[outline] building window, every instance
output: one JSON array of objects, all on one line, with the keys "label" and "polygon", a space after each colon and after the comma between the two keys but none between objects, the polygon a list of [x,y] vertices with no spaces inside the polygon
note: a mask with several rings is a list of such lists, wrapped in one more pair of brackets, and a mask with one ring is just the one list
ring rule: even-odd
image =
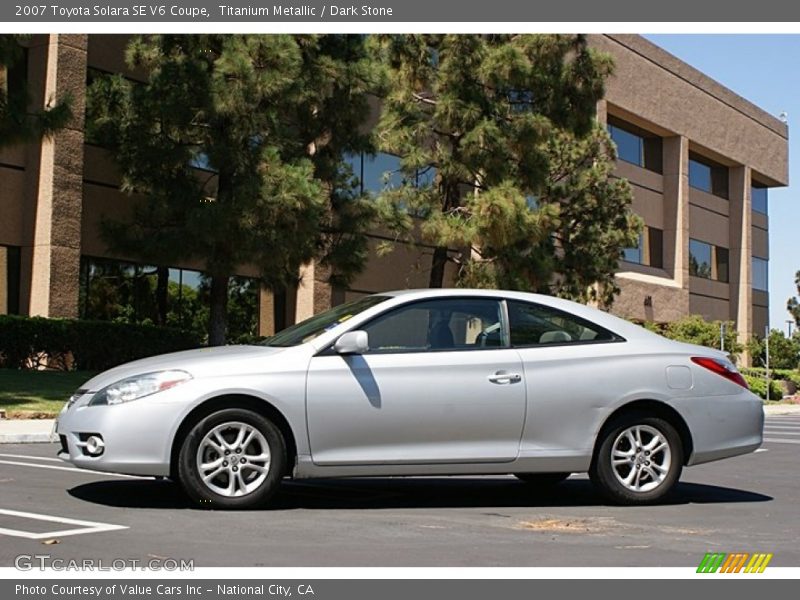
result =
[{"label": "building window", "polygon": [[729,249],[690,238],[689,249],[689,267],[690,275],[703,278],[710,279],[726,283],[729,281]]},{"label": "building window", "polygon": [[[83,318],[131,323],[160,324],[193,332],[202,338],[207,334],[209,311],[210,279],[200,271],[146,265],[99,258],[81,257],[80,313]],[[257,279],[233,275],[229,284],[228,315],[228,338],[230,342],[244,341],[258,333],[258,300],[259,284]]]},{"label": "building window", "polygon": [[659,268],[663,268],[663,230],[646,226],[640,234],[637,246],[623,250],[623,260],[630,263],[639,264]]},{"label": "building window", "polygon": [[757,184],[754,184],[751,189],[751,202],[753,211],[766,215],[768,214],[768,188]]},{"label": "building window", "polygon": [[362,156],[362,176],[361,181],[363,191],[377,194],[383,191],[399,187],[405,183],[406,179],[401,169],[400,158],[396,156],[384,153],[378,153],[374,157],[366,156]]},{"label": "building window", "polygon": [[726,199],[728,198],[728,168],[691,153],[690,152],[689,163],[689,186]]},{"label": "building window", "polygon": [[20,314],[20,304],[19,300],[20,290],[20,248],[13,246],[4,246],[0,245],[0,314]]},{"label": "building window", "polygon": [[345,168],[340,174],[347,179],[343,183],[346,190],[352,190],[359,194],[368,194],[375,196],[385,191],[409,184],[418,187],[432,186],[436,183],[436,167],[430,166],[417,170],[411,177],[402,171],[400,158],[394,155],[383,153],[377,153],[374,157],[361,153],[359,154],[348,154],[343,157]]},{"label": "building window", "polygon": [[752,259],[752,285],[753,289],[768,292],[768,259],[753,256]]},{"label": "building window", "polygon": [[609,115],[607,127],[609,134],[617,148],[618,159],[658,173],[662,173],[662,142],[661,138],[642,129],[613,117]]}]

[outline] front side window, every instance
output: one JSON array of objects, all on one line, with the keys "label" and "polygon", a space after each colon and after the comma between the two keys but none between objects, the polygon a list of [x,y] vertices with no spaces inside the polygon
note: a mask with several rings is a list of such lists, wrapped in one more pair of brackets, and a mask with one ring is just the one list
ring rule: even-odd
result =
[{"label": "front side window", "polygon": [[486,349],[504,346],[500,301],[483,298],[449,298],[417,302],[397,308],[376,318],[361,328],[368,333],[369,353],[397,353]]},{"label": "front side window", "polygon": [[508,310],[511,346],[516,347],[543,346],[543,345],[616,341],[622,339],[611,332],[599,326],[574,315],[546,306],[518,301],[508,301]]}]

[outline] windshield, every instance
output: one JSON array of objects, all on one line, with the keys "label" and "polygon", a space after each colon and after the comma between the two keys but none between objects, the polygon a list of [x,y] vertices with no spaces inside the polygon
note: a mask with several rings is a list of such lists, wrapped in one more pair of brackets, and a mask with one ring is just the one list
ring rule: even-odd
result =
[{"label": "windshield", "polygon": [[344,303],[287,328],[260,343],[261,345],[283,347],[294,346],[308,342],[325,332],[335,327],[356,315],[388,299],[388,296],[368,296],[359,299]]}]

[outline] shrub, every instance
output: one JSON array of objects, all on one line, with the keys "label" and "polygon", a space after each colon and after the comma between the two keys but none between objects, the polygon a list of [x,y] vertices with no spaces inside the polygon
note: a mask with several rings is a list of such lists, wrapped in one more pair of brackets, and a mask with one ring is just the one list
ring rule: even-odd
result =
[{"label": "shrub", "polygon": [[[774,380],[778,380],[789,381],[800,387],[800,371],[793,369],[770,369],[770,377]],[[741,373],[754,377],[764,379],[766,375],[766,368],[761,367],[740,368]]]},{"label": "shrub", "polygon": [[126,362],[159,354],[197,347],[201,344],[195,334],[174,329],[154,326],[72,319],[54,319],[8,315],[0,315],[0,367],[11,368],[35,368],[44,364],[49,368],[101,371]]},{"label": "shrub", "polygon": [[[662,324],[646,322],[642,325],[647,329],[653,331],[673,340],[695,344],[716,349],[720,349],[720,330],[722,321],[707,321],[701,315],[693,314],[673,322]],[[744,348],[738,339],[738,334],[734,321],[725,321],[725,350],[731,357],[735,361]]]},{"label": "shrub", "polygon": [[769,399],[766,394],[767,388],[764,376],[756,376],[748,374],[742,374],[751,390],[751,391],[763,399],[776,400],[782,400],[782,390],[780,385],[776,380],[772,379],[770,380],[769,395]]}]

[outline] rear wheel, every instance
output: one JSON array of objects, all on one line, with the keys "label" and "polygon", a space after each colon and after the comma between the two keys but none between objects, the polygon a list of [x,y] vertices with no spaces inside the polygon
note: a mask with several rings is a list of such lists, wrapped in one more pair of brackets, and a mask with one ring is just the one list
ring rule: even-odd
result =
[{"label": "rear wheel", "polygon": [[634,414],[628,414],[616,419],[605,431],[595,454],[589,474],[593,483],[611,501],[628,505],[653,503],[661,499],[671,491],[681,474],[683,462],[683,450],[679,434],[669,422],[660,418]]},{"label": "rear wheel", "polygon": [[515,473],[514,475],[523,482],[543,487],[553,486],[558,484],[567,479],[572,473]]},{"label": "rear wheel", "polygon": [[280,430],[266,417],[249,410],[235,408],[217,411],[198,422],[190,431],[182,445],[179,457],[178,476],[182,485],[192,500],[202,507],[244,509],[263,505],[277,491],[286,467],[286,446]]}]

